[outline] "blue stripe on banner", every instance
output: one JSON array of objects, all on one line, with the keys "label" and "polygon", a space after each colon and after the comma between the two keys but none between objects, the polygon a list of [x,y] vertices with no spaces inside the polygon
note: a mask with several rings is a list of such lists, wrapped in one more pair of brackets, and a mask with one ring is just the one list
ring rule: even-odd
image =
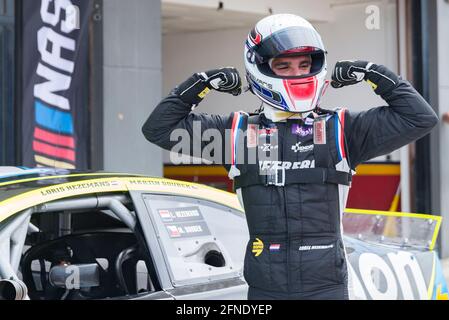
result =
[{"label": "blue stripe on banner", "polygon": [[338,157],[339,162],[340,161],[342,160],[342,156],[340,148],[339,137],[339,130],[340,126],[339,119],[339,113],[337,112],[335,116],[335,133],[336,145]]},{"label": "blue stripe on banner", "polygon": [[72,115],[69,113],[57,110],[49,107],[45,105],[38,101],[35,101],[35,110],[36,122],[41,126],[47,129],[49,129],[57,133],[69,134],[73,134],[74,132]]}]

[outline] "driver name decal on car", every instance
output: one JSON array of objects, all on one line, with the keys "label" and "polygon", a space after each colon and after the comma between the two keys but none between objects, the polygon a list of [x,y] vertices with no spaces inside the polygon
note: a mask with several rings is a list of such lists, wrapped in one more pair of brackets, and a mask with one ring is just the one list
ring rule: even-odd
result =
[{"label": "driver name decal on car", "polygon": [[203,221],[204,219],[198,207],[189,207],[185,208],[163,209],[159,209],[158,212],[163,222],[176,222],[199,221]]},{"label": "driver name decal on car", "polygon": [[166,208],[157,210],[159,216],[166,227],[170,238],[184,238],[202,236],[206,236],[211,234],[202,214],[199,207],[185,207],[181,208]]},{"label": "driver name decal on car", "polygon": [[211,235],[210,231],[205,222],[197,222],[195,223],[182,223],[176,224],[166,225],[167,230],[169,234],[170,238],[187,238],[203,236],[207,236]]}]

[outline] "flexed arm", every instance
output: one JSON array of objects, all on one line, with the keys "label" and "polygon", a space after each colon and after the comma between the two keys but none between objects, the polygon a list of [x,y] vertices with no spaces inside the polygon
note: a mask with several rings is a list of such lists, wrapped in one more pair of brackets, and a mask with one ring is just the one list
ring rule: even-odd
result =
[{"label": "flexed arm", "polygon": [[[179,141],[171,141],[170,137],[173,132],[178,129],[184,130],[191,140],[200,139],[196,141],[202,141],[201,137],[204,132],[209,129],[217,129],[224,139],[225,128],[230,127],[230,116],[214,115],[209,115],[205,113],[191,113],[192,109],[198,105],[211,90],[219,91],[237,95],[241,93],[241,80],[238,71],[234,68],[223,68],[200,73],[196,73],[178,86],[166,97],[159,103],[146,121],[142,128],[142,131],[147,140],[165,149],[171,150]],[[199,127],[199,130],[194,130],[195,126]]]},{"label": "flexed arm", "polygon": [[347,138],[350,158],[353,167],[362,162],[391,152],[428,134],[438,122],[438,118],[431,107],[409,82],[403,80],[383,65],[378,65],[365,61],[341,61],[336,64],[332,78],[334,88],[355,84],[364,80],[370,84],[376,93],[384,99],[388,106],[377,107],[360,113],[347,112],[345,117],[345,134]]}]

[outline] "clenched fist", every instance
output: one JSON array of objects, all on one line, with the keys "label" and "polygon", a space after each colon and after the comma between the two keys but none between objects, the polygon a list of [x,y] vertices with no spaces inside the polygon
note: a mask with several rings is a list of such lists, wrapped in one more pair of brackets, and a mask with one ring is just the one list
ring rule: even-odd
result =
[{"label": "clenched fist", "polygon": [[220,92],[225,92],[237,96],[242,93],[242,84],[240,76],[237,70],[232,67],[225,67],[227,68],[215,69],[195,74],[175,88],[171,93],[178,95],[184,102],[193,106],[197,106],[212,89]]},{"label": "clenched fist", "polygon": [[356,84],[364,80],[369,69],[373,64],[369,62],[365,61],[359,61],[344,60],[337,62],[334,68],[332,76],[332,83],[331,83],[334,88],[340,88],[345,86],[352,85]]},{"label": "clenched fist", "polygon": [[198,74],[201,76],[208,86],[217,91],[222,92],[230,93],[235,96],[241,95],[241,85],[242,87],[241,79],[239,73],[235,68],[231,67],[225,67],[227,68],[216,69],[205,72]]}]

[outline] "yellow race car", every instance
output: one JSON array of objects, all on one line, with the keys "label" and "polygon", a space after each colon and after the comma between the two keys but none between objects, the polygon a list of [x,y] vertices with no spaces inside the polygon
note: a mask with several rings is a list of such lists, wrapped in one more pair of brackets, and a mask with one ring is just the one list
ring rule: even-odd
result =
[{"label": "yellow race car", "polygon": [[[64,170],[41,168],[36,169],[0,167],[0,299],[13,300],[77,300],[110,299],[222,300],[227,299],[242,300],[247,298],[247,286],[242,274],[245,248],[249,238],[244,212],[234,194],[198,184],[129,174],[107,173],[81,173]],[[347,210],[344,217],[345,242],[353,288],[352,299],[447,299],[448,294],[437,253],[433,251],[441,222],[441,217],[354,210]]]}]

